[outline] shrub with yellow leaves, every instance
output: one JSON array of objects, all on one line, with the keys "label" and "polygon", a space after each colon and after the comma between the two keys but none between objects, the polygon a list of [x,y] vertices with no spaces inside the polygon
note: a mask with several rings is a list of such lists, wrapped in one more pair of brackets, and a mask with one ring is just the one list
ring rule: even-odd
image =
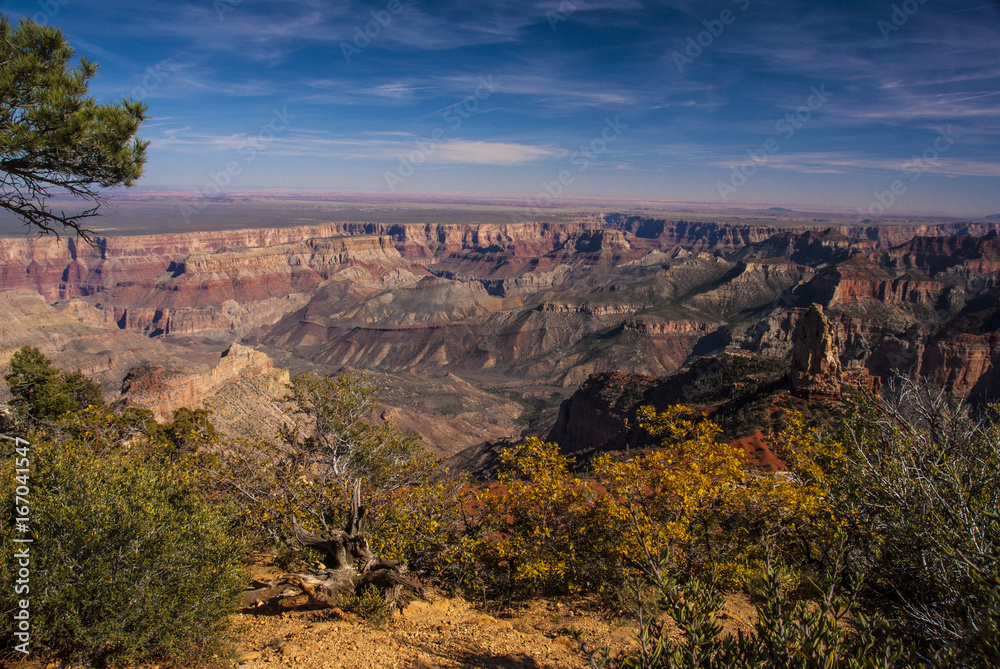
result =
[{"label": "shrub with yellow leaves", "polygon": [[461,583],[472,565],[470,546],[466,530],[469,517],[468,505],[475,494],[465,476],[453,480],[403,488],[391,495],[368,516],[368,524],[372,550],[382,557],[407,563],[412,569],[426,576],[452,583]]},{"label": "shrub with yellow leaves", "polygon": [[603,506],[606,513],[620,532],[617,553],[626,576],[632,576],[655,555],[670,554],[674,569],[697,570],[708,567],[736,574],[735,548],[746,535],[745,529],[728,522],[747,505],[749,472],[743,451],[720,440],[721,428],[710,420],[698,419],[689,407],[678,405],[659,413],[647,406],[639,410],[640,424],[649,434],[657,449],[626,460],[603,455],[594,460],[594,471],[607,490]]},{"label": "shrub with yellow leaves", "polygon": [[640,424],[650,436],[649,449],[632,456],[603,454],[592,460],[592,476],[581,478],[571,472],[572,459],[560,454],[557,446],[534,438],[503,452],[499,486],[481,494],[489,516],[480,528],[472,550],[484,573],[477,587],[511,596],[524,593],[580,591],[611,592],[645,574],[653,556],[667,555],[671,572],[679,575],[709,577],[724,587],[745,588],[758,572],[756,565],[767,551],[798,550],[801,543],[814,553],[819,531],[812,525],[832,531],[832,519],[824,501],[821,463],[838,455],[808,430],[801,418],[792,417],[781,438],[800,466],[803,474],[773,475],[753,470],[740,447],[724,442],[720,426],[685,406],[672,406],[660,413],[647,406],[639,411]]},{"label": "shrub with yellow leaves", "polygon": [[762,508],[772,520],[773,540],[780,553],[793,562],[816,568],[833,563],[839,551],[841,533],[845,529],[843,521],[833,507],[830,492],[846,464],[846,450],[841,441],[810,428],[803,413],[789,410],[784,416],[784,426],[773,442],[773,448],[790,469],[786,474],[758,482],[758,498]]},{"label": "shrub with yellow leaves", "polygon": [[477,540],[474,547],[475,559],[487,569],[475,583],[476,589],[500,591],[502,595],[513,596],[529,592],[558,591],[578,587],[580,574],[577,545],[588,528],[585,520],[591,513],[593,493],[591,485],[572,474],[570,468],[572,460],[560,454],[557,445],[531,438],[518,445],[502,452],[499,485],[479,493],[476,505],[482,515],[476,527]]}]

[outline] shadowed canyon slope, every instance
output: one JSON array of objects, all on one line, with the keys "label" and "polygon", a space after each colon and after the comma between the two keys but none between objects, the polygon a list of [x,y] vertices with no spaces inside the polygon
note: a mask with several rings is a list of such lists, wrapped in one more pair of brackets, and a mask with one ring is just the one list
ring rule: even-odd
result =
[{"label": "shadowed canyon slope", "polygon": [[[995,223],[817,228],[665,221],[617,214],[566,223],[451,225],[336,223],[306,227],[104,238],[93,248],[69,239],[0,239],[0,287],[11,311],[31,311],[25,325],[0,328],[0,344],[8,356],[18,346],[37,340],[67,366],[91,372],[99,366],[109,393],[125,384],[126,396],[155,406],[157,393],[165,394],[158,412],[200,402],[230,379],[276,373],[266,355],[242,347],[220,359],[231,341],[255,346],[284,360],[277,366],[334,370],[345,366],[410,377],[408,388],[435,384],[471,398],[446,421],[436,422],[447,403],[399,391],[392,409],[447,453],[477,440],[547,430],[559,400],[594,374],[611,372],[661,377],[701,356],[736,349],[788,358],[796,325],[812,302],[824,306],[844,368],[886,378],[895,369],[925,376],[962,394],[985,397],[998,394],[1000,245]],[[180,382],[176,375],[195,374],[202,380]]]}]

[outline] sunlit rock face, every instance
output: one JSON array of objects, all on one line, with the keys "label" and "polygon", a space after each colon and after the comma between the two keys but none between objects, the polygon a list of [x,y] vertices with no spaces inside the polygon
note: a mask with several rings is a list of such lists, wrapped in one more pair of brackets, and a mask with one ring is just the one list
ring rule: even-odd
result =
[{"label": "sunlit rock face", "polygon": [[841,367],[838,349],[834,340],[834,335],[830,322],[825,316],[821,305],[813,304],[800,319],[793,336],[793,347],[790,364],[790,379],[793,390],[803,395],[840,395]]},{"label": "sunlit rock face", "polygon": [[223,352],[215,365],[204,372],[167,370],[161,366],[148,364],[130,369],[123,378],[121,396],[124,406],[151,409],[158,420],[168,419],[180,407],[200,407],[205,399],[227,385],[244,378],[260,376],[273,368],[272,360],[265,354],[245,346],[234,344]]}]

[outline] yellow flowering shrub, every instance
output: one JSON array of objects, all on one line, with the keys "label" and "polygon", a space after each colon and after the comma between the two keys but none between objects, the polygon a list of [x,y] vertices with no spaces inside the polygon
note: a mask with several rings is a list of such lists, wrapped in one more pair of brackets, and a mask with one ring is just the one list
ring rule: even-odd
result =
[{"label": "yellow flowering shrub", "polygon": [[846,450],[840,441],[831,437],[823,437],[807,425],[806,417],[800,412],[790,411],[784,415],[785,425],[773,441],[773,448],[790,469],[787,474],[757,481],[757,497],[762,508],[772,520],[777,547],[785,554],[795,554],[793,561],[816,564],[830,562],[843,524],[832,506],[830,492],[846,463]]},{"label": "yellow flowering shrub", "polygon": [[507,593],[560,589],[567,584],[575,586],[577,566],[576,543],[583,528],[580,521],[587,515],[587,507],[592,496],[590,486],[570,472],[571,459],[560,454],[556,445],[532,438],[502,453],[499,486],[480,492],[477,505],[482,521],[477,529],[476,557],[480,564],[495,572],[490,579],[496,579]]},{"label": "yellow flowering shrub", "polygon": [[475,494],[465,477],[453,480],[403,488],[391,495],[368,516],[368,531],[372,550],[382,557],[407,563],[413,568],[428,576],[459,583],[464,577],[464,572],[471,564],[470,542],[466,540],[466,531],[469,514],[468,506]]},{"label": "yellow flowering shrub", "polygon": [[684,406],[673,406],[659,413],[647,406],[639,411],[640,424],[650,436],[651,449],[632,456],[603,454],[592,460],[593,476],[581,477],[571,473],[572,460],[560,454],[557,446],[533,438],[503,453],[499,487],[479,494],[490,497],[472,550],[485,575],[478,586],[508,593],[550,591],[600,591],[632,581],[648,569],[655,556],[669,555],[668,568],[675,572],[711,576],[718,583],[731,588],[745,587],[758,571],[754,565],[769,548],[798,550],[801,541],[811,548],[818,531],[811,524],[830,529],[830,511],[824,504],[822,468],[837,450],[808,431],[800,417],[792,416],[780,439],[804,473],[776,475],[753,471],[741,448],[722,441],[720,426]]},{"label": "yellow flowering shrub", "polygon": [[620,535],[618,552],[624,568],[630,576],[639,566],[648,564],[652,555],[669,554],[676,568],[693,567],[709,559],[719,566],[730,558],[728,548],[734,541],[734,535],[743,536],[741,528],[726,528],[723,523],[746,503],[748,470],[743,450],[718,440],[722,430],[709,419],[696,420],[690,408],[678,405],[657,414],[651,407],[643,407],[639,413],[641,424],[655,441],[656,450],[625,460],[617,460],[605,454],[594,460],[595,473],[607,489],[605,507]]}]

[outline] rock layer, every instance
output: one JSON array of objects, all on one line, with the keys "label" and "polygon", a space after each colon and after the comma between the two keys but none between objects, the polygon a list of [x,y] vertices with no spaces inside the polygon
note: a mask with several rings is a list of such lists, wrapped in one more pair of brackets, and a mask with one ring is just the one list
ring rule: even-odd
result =
[{"label": "rock layer", "polygon": [[265,354],[245,346],[234,344],[223,352],[217,364],[206,373],[187,373],[165,369],[161,366],[148,364],[128,370],[122,382],[122,396],[125,406],[151,409],[158,420],[168,419],[175,410],[182,407],[201,408],[203,399],[209,397],[224,386],[244,378],[258,376],[271,370],[273,366],[271,359]]},{"label": "rock layer", "polygon": [[[984,398],[997,393],[1000,250],[996,222],[911,226],[784,227],[780,225],[669,221],[614,214],[570,223],[525,223],[468,225],[339,223],[300,227],[98,239],[93,248],[69,239],[0,239],[0,287],[21,296],[2,308],[38,325],[8,332],[9,348],[39,338],[74,367],[101,374],[106,387],[138,367],[128,384],[133,398],[165,415],[180,403],[199,404],[212,387],[219,352],[232,342],[261,343],[332,371],[344,366],[395,373],[458,374],[480,386],[575,388],[593,374],[612,372],[661,377],[705,355],[736,349],[792,358],[798,317],[813,303],[823,306],[824,338],[837,346],[820,355],[833,377],[836,357],[844,373],[886,377],[897,371],[922,375],[960,394]],[[185,361],[178,352],[193,345],[198,354]]]}]

